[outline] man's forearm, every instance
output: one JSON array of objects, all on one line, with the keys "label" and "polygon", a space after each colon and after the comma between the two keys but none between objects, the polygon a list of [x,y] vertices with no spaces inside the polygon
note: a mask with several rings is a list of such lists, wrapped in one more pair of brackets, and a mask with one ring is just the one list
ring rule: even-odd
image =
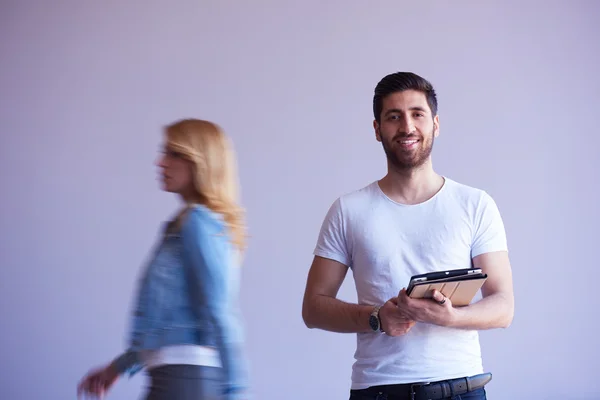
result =
[{"label": "man's forearm", "polygon": [[348,303],[332,297],[321,295],[314,295],[307,299],[303,307],[303,319],[308,328],[316,328],[328,331],[343,333],[353,333],[372,332],[369,323],[369,317],[374,307]]},{"label": "man's forearm", "polygon": [[512,322],[514,311],[514,302],[513,297],[502,293],[497,293],[486,297],[475,303],[465,307],[458,307],[454,309],[454,315],[448,326],[461,329],[482,330],[500,328],[507,328]]}]

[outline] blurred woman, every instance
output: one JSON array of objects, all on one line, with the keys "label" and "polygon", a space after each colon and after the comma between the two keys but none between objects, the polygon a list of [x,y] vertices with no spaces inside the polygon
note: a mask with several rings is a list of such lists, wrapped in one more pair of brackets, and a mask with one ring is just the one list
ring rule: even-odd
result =
[{"label": "blurred woman", "polygon": [[131,323],[130,347],[107,365],[88,374],[78,386],[78,394],[89,394],[102,397],[122,374],[131,376],[145,368],[151,380],[146,400],[163,400],[242,399],[247,393],[246,364],[242,349],[243,335],[237,300],[240,262],[245,246],[246,234],[242,208],[238,204],[238,186],[236,160],[228,139],[220,127],[209,121],[189,119],[176,122],[165,128],[164,152],[159,162],[163,190],[176,194],[181,198],[183,206],[174,219],[165,225],[162,236],[140,281]]}]

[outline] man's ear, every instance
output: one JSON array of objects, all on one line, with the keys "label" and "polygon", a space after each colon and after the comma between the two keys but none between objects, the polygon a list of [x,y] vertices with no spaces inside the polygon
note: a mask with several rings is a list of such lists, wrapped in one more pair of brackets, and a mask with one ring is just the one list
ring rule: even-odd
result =
[{"label": "man's ear", "polygon": [[381,142],[381,137],[379,124],[375,119],[373,122],[373,125],[375,133],[376,140],[379,142]]},{"label": "man's ear", "polygon": [[438,138],[440,129],[439,119],[439,115],[436,115],[434,118],[434,137]]}]

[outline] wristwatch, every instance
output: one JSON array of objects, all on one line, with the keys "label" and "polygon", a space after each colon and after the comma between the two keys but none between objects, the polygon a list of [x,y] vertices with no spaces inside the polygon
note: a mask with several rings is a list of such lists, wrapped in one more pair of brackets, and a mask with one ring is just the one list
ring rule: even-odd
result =
[{"label": "wristwatch", "polygon": [[377,332],[379,331],[383,332],[383,330],[381,326],[381,322],[379,316],[379,311],[381,307],[382,306],[376,306],[371,313],[369,319],[369,325],[373,332]]}]

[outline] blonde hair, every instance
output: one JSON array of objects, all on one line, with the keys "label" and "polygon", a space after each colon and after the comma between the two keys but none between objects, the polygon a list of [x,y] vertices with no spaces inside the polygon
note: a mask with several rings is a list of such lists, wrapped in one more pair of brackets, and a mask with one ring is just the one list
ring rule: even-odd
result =
[{"label": "blonde hair", "polygon": [[244,218],[245,211],[239,204],[239,186],[236,159],[232,144],[220,126],[209,121],[194,119],[184,119],[171,124],[166,127],[167,145],[169,149],[178,153],[193,163],[193,185],[196,197],[187,201],[201,204],[222,215],[227,225],[233,243],[242,253],[246,246],[246,228]]}]

